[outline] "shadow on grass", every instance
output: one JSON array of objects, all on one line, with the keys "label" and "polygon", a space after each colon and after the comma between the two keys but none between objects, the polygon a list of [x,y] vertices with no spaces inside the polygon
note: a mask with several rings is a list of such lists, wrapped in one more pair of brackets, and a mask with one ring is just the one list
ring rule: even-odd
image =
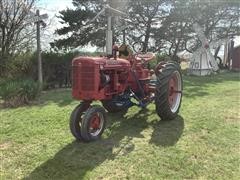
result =
[{"label": "shadow on grass", "polygon": [[240,73],[238,72],[224,72],[214,75],[205,76],[201,77],[197,76],[189,76],[183,75],[184,85],[183,90],[184,88],[184,92],[183,92],[185,97],[189,97],[204,96],[209,94],[207,88],[208,87],[212,85],[216,85],[219,83],[230,81],[237,82],[239,82],[240,78]]},{"label": "shadow on grass", "polygon": [[[74,141],[66,146],[58,152],[56,153],[54,157],[38,167],[27,177],[24,179],[81,179],[88,176],[88,172],[90,172],[104,162],[110,160],[114,160],[116,157],[123,156],[133,151],[135,147],[131,140],[134,138],[144,138],[141,132],[149,126],[154,127],[154,131],[152,135],[150,143],[153,143],[160,146],[169,146],[173,145],[177,142],[181,135],[184,127],[183,122],[183,118],[180,116],[174,120],[166,122],[162,122],[157,119],[152,122],[147,122],[146,119],[153,111],[142,110],[129,117],[125,116],[121,113],[113,114],[108,114],[108,119],[111,119],[107,129],[105,130],[110,132],[109,137],[95,142],[87,143],[83,143]],[[97,177],[101,179],[105,177]]]},{"label": "shadow on grass", "polygon": [[153,130],[154,128],[150,142],[158,146],[172,146],[177,143],[183,132],[184,126],[184,120],[181,116],[177,116],[174,120],[166,121],[161,121],[153,125]]},{"label": "shadow on grass", "polygon": [[56,103],[58,106],[62,107],[70,104],[74,101],[75,101],[72,97],[71,93],[71,89],[67,89],[65,88],[63,89],[56,89],[47,91],[43,91],[41,95],[40,101],[38,102],[40,106],[43,106],[49,103],[50,102]]}]

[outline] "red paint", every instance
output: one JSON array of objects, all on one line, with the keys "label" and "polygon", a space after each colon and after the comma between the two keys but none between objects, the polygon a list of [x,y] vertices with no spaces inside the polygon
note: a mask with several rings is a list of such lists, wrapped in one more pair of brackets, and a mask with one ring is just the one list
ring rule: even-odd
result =
[{"label": "red paint", "polygon": [[90,122],[90,127],[95,130],[99,129],[100,127],[100,121],[101,121],[98,115],[96,114],[97,115],[93,116]]},{"label": "red paint", "polygon": [[170,80],[169,83],[169,88],[168,93],[169,91],[168,97],[168,101],[170,106],[173,107],[175,104],[178,94],[177,87],[178,89],[177,85],[178,87],[178,80],[176,75],[173,75]]},{"label": "red paint", "polygon": [[[144,93],[147,95],[153,91],[145,82],[150,81],[150,70],[144,66],[142,61],[133,57],[128,60],[122,59],[116,58],[118,59],[103,57],[78,57],[73,60],[72,65],[73,70],[72,73],[72,95],[75,99],[82,100],[96,100],[111,99],[113,95],[119,94],[124,92],[129,85],[132,89],[132,90],[137,92],[139,89],[135,79],[131,72],[134,71],[137,77],[143,85],[144,89]],[[110,82],[107,84],[101,84],[101,73],[110,77]]]},{"label": "red paint", "polygon": [[233,52],[232,61],[232,69],[235,70],[240,70],[240,46],[239,46],[235,48],[234,48]]}]

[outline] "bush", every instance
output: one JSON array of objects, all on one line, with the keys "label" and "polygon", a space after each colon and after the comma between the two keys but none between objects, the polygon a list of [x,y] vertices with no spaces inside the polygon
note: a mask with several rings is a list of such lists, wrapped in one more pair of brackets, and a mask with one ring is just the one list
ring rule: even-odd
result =
[{"label": "bush", "polygon": [[31,74],[33,64],[32,61],[32,54],[31,52],[27,52],[22,54],[21,54],[12,57],[10,56],[4,59],[5,62],[1,62],[0,65],[3,68],[1,69],[0,67],[0,76],[6,78],[7,78],[25,77]]},{"label": "bush", "polygon": [[[74,51],[76,52],[68,52],[64,53],[54,52],[42,52],[42,60],[43,78],[44,84],[43,88],[46,89],[66,87],[71,87],[71,67],[72,59],[77,56],[96,56],[101,54],[97,52],[93,53],[83,52]],[[5,60],[4,67],[0,62],[0,76],[6,79],[13,78],[17,78],[30,77],[36,80],[38,79],[37,74],[38,76],[38,70],[37,53],[27,52],[14,57],[9,57]]]},{"label": "bush", "polygon": [[[65,87],[71,87],[71,67],[72,59],[77,56],[81,55],[85,56],[86,55],[91,55],[91,54],[80,52],[56,53],[58,52],[44,52],[43,51],[42,56],[43,76],[44,84],[43,88],[46,89],[58,88]],[[34,79],[37,79],[37,55],[33,53],[32,60],[33,65],[31,69],[32,70],[31,75]],[[97,55],[97,53],[96,53],[92,55]]]},{"label": "bush", "polygon": [[165,54],[163,54],[157,53],[155,57],[155,59],[154,59],[149,62],[149,67],[152,69],[156,69],[154,68],[158,65],[157,64],[163,61],[169,61],[169,57]]},{"label": "bush", "polygon": [[4,106],[7,107],[15,107],[20,106],[25,104],[29,104],[30,101],[35,99],[39,93],[39,84],[34,81],[31,79],[14,79],[10,80],[6,80],[1,82],[0,87],[0,95],[4,102]]}]

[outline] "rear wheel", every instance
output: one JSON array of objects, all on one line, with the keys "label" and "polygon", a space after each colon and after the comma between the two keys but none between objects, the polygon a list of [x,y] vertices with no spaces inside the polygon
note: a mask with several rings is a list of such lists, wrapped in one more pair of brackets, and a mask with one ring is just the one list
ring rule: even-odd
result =
[{"label": "rear wheel", "polygon": [[169,120],[174,119],[177,115],[179,111],[181,105],[182,93],[182,76],[181,74],[179,65],[174,63],[170,63],[163,65],[163,67],[157,73],[157,80],[156,97],[155,102],[156,106],[156,110],[158,114],[161,118],[163,120]]},{"label": "rear wheel", "polygon": [[100,138],[105,128],[106,122],[106,114],[104,108],[103,108],[100,106],[95,105],[95,106],[90,107],[86,112],[82,120],[81,129],[81,136],[83,139],[83,140],[87,142],[97,140]]}]

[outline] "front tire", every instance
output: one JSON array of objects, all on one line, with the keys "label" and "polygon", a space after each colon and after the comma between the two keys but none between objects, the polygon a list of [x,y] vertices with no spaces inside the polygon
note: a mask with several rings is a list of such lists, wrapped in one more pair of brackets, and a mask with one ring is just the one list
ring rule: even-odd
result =
[{"label": "front tire", "polygon": [[182,77],[179,64],[174,63],[169,63],[162,65],[161,69],[157,71],[156,75],[157,77],[156,98],[155,100],[156,110],[158,114],[162,120],[169,120],[174,119],[177,115],[179,111],[181,105],[182,95]]},{"label": "front tire", "polygon": [[73,136],[78,140],[82,141],[83,139],[81,135],[81,129],[82,119],[86,110],[89,108],[90,104],[89,102],[83,102],[77,106],[72,112],[70,118],[69,127],[70,125],[70,130]]},{"label": "front tire", "polygon": [[87,110],[82,120],[81,131],[81,136],[85,142],[94,141],[100,139],[101,136],[105,128],[106,124],[106,114],[104,108],[100,106],[94,105]]}]

